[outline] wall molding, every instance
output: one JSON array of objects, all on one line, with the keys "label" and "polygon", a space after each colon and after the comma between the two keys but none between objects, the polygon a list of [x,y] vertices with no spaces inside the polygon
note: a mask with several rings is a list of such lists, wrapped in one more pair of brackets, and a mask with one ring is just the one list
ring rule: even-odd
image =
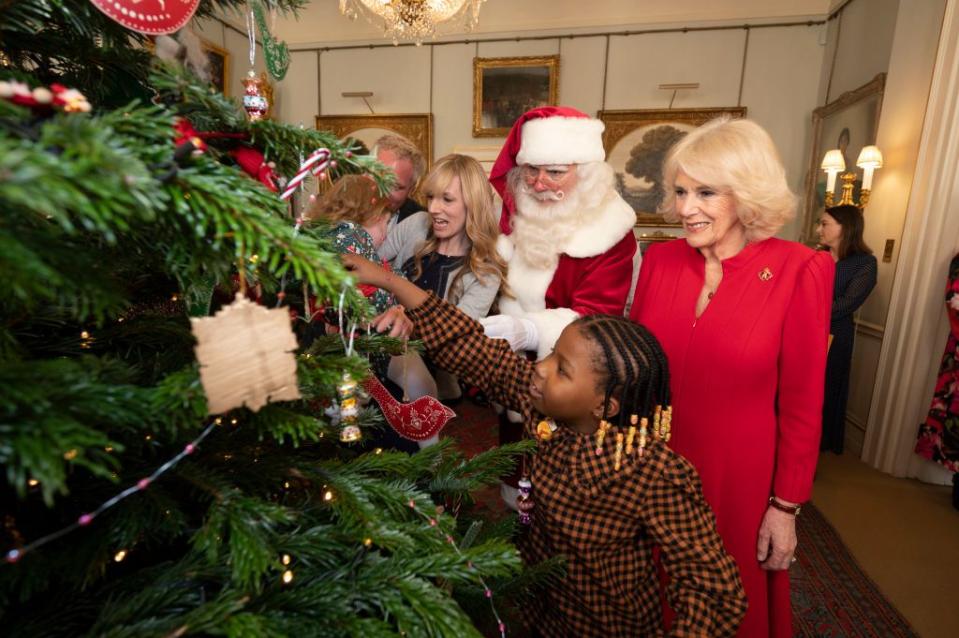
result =
[{"label": "wall molding", "polygon": [[853,413],[851,411],[847,410],[845,417],[848,425],[852,425],[856,429],[864,433],[866,432],[867,427],[867,423],[859,418]]},{"label": "wall molding", "polygon": [[881,325],[866,321],[858,318],[854,318],[854,323],[856,327],[856,334],[873,339],[882,340],[885,333],[885,327]]}]

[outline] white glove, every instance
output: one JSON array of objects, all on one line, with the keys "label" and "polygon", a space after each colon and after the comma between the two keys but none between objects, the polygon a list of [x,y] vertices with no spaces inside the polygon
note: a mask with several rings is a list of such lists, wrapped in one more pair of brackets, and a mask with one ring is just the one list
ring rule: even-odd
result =
[{"label": "white glove", "polygon": [[483,326],[485,334],[490,338],[506,340],[514,351],[527,350],[536,350],[539,342],[539,335],[536,325],[530,320],[526,318],[500,314],[486,317],[479,320]]}]

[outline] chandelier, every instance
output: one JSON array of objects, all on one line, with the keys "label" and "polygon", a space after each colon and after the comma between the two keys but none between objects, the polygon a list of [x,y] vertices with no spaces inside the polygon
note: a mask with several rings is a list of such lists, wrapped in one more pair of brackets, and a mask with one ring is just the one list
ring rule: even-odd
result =
[{"label": "chandelier", "polygon": [[340,0],[339,4],[340,12],[351,20],[355,20],[362,13],[372,24],[383,24],[386,35],[391,37],[395,45],[401,40],[414,40],[418,46],[425,38],[435,36],[437,24],[455,20],[465,15],[465,27],[468,32],[478,23],[480,8],[484,0]]}]

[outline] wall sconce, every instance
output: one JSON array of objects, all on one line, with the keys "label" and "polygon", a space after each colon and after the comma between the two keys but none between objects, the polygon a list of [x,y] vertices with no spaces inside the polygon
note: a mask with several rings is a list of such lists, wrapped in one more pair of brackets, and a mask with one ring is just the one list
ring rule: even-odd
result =
[{"label": "wall sconce", "polygon": [[361,98],[369,109],[371,113],[375,115],[375,111],[369,102],[367,98],[371,97],[375,94],[371,91],[355,91],[351,92],[341,92],[341,96],[347,98]]},{"label": "wall sconce", "polygon": [[678,90],[694,90],[699,88],[700,84],[697,82],[695,83],[667,83],[659,84],[658,87],[661,90],[671,90],[672,93],[669,104],[668,109],[672,109],[673,103]]},{"label": "wall sconce", "polygon": [[[827,151],[821,164],[821,169],[827,173],[827,181],[825,197],[825,204],[827,208],[836,205],[853,205],[863,208],[867,205],[871,190],[873,177],[875,169],[882,167],[882,155],[879,149],[873,145],[863,147],[857,160],[857,166],[863,170],[863,177],[860,192],[860,200],[858,204],[854,201],[853,191],[856,174],[852,171],[846,172],[845,160],[841,151],[837,149]],[[837,176],[841,173],[842,191],[840,200],[837,204],[834,196]]]}]

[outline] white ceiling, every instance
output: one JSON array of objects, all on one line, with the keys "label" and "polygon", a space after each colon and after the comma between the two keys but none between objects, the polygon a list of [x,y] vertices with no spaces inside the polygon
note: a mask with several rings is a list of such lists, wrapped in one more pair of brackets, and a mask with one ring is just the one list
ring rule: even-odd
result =
[{"label": "white ceiling", "polygon": [[[482,7],[479,24],[473,34],[512,33],[526,31],[545,31],[558,29],[566,32],[645,25],[691,25],[706,22],[750,21],[762,22],[823,17],[842,0],[488,0]],[[274,36],[287,42],[291,47],[384,39],[382,29],[369,24],[363,17],[351,22],[339,13],[337,0],[315,0],[300,13],[299,19],[277,17],[273,30]],[[448,37],[464,37],[463,30],[442,34]],[[243,22],[230,15],[230,22],[238,25]]]}]

